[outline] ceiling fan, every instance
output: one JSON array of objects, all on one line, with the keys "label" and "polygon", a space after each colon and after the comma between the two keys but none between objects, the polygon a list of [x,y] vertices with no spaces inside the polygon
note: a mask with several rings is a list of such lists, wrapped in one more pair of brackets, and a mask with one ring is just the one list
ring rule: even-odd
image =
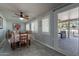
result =
[{"label": "ceiling fan", "polygon": [[14,13],[18,16],[19,16],[20,21],[21,20],[25,20],[23,19],[28,20],[29,20],[29,16],[28,15],[24,15],[24,13],[22,12],[18,13]]}]

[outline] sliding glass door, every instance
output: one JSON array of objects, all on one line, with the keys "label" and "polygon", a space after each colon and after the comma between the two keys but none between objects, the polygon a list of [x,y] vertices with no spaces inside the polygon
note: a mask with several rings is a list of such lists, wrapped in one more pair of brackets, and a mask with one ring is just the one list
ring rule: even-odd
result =
[{"label": "sliding glass door", "polygon": [[73,9],[62,12],[58,14],[58,37],[63,38],[79,38],[79,18],[78,14],[79,10],[78,11],[79,8],[77,7],[78,8],[73,8]]},{"label": "sliding glass door", "polygon": [[68,32],[69,28],[69,14],[68,16],[69,12],[70,11],[64,11],[66,12],[62,12],[58,14],[58,37],[61,38],[67,38],[68,36],[69,30]]},{"label": "sliding glass door", "polygon": [[[59,48],[59,50],[60,50],[67,53],[67,54],[72,55],[76,55],[78,52],[78,48],[79,44],[78,46],[79,42],[79,7],[77,7],[72,9],[66,10],[62,12],[57,13],[58,19],[58,23],[57,21],[58,27],[57,26],[58,30],[58,37],[56,41],[57,43],[57,48]],[[64,9],[63,8],[63,10],[64,10]]]},{"label": "sliding glass door", "polygon": [[78,21],[76,20],[72,20],[74,21],[70,21],[70,38],[78,38],[79,33],[78,32],[79,28],[78,30]]}]

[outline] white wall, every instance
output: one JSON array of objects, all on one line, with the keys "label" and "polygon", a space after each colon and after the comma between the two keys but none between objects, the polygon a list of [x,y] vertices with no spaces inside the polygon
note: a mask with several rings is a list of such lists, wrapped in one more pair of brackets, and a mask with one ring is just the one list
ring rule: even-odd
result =
[{"label": "white wall", "polygon": [[[8,29],[12,31],[13,30],[13,26],[12,25],[16,23],[18,22],[16,22],[6,21],[6,27],[7,31]],[[21,25],[20,31],[23,32],[25,31],[25,26],[26,28],[25,23],[17,23]]]},{"label": "white wall", "polygon": [[[52,20],[53,15],[50,15],[54,12],[51,11],[47,13],[42,16],[40,16],[37,18],[36,18],[38,21],[38,32],[36,33],[33,32],[33,35],[37,41],[39,41],[45,44],[50,46],[54,46],[54,45],[53,32],[52,31],[54,30],[50,30],[53,28],[49,27],[50,29],[49,28],[49,33],[42,32],[42,18],[45,16],[49,16],[49,22],[51,22],[50,19],[50,17],[52,21],[53,19]],[[51,26],[51,23],[49,23],[49,26]],[[31,20],[31,22],[32,22],[32,21]],[[53,27],[53,24],[52,25]]]},{"label": "white wall", "polygon": [[[6,36],[5,37],[6,32],[8,29],[13,30],[12,24],[14,23],[10,21],[6,21],[6,19],[1,15],[0,16],[2,16],[3,18],[3,29],[0,29],[0,41],[3,41],[4,40]],[[21,27],[20,31],[22,32],[25,32],[26,31],[25,28],[25,23],[18,23],[22,26]],[[15,21],[15,23],[16,23],[16,22]]]},{"label": "white wall", "polygon": [[1,15],[0,16],[2,16],[3,18],[3,29],[0,29],[0,39],[2,42],[5,38],[5,35],[4,35],[6,31],[6,23],[5,18]]}]

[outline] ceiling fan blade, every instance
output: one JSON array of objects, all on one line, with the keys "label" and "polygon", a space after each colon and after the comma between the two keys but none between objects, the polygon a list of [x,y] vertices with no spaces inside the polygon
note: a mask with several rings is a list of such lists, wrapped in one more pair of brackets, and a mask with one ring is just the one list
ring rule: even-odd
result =
[{"label": "ceiling fan blade", "polygon": [[28,20],[29,18],[29,16],[24,16],[24,18]]},{"label": "ceiling fan blade", "polygon": [[25,18],[23,19],[29,20],[29,18]]}]

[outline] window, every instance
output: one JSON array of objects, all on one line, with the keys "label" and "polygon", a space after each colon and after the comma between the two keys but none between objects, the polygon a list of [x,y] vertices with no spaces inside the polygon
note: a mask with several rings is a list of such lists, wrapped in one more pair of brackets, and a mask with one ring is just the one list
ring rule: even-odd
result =
[{"label": "window", "polygon": [[70,10],[70,17],[69,30],[70,30],[69,35],[70,38],[78,38],[79,34],[78,33],[79,30],[77,29],[79,28],[78,23],[79,23],[78,19],[78,15],[79,11],[78,12],[79,8],[74,8]]},{"label": "window", "polygon": [[[63,30],[65,35],[66,34],[65,38],[66,37],[71,38],[78,38],[79,34],[79,29],[78,31],[79,27],[79,23],[78,16],[79,10],[78,12],[79,8],[77,8],[79,7],[75,8],[62,12],[58,14],[58,33],[61,33]],[[58,37],[59,37],[59,36],[58,35]]]},{"label": "window", "polygon": [[31,25],[31,30],[34,31],[34,22],[32,22]]},{"label": "window", "polygon": [[70,35],[71,39],[73,37],[78,37],[78,21],[71,21],[70,24]]},{"label": "window", "polygon": [[38,21],[36,21],[38,20],[34,21],[34,28],[35,30],[33,31],[38,32]]},{"label": "window", "polygon": [[30,25],[28,24],[26,24],[26,29],[27,31],[30,30]]},{"label": "window", "polygon": [[66,33],[66,37],[68,37],[68,22],[61,22],[63,23],[58,23],[58,33],[61,33],[61,31],[65,31]]},{"label": "window", "polygon": [[38,21],[36,20],[32,22],[31,25],[31,30],[34,32],[38,32]]},{"label": "window", "polygon": [[75,9],[71,9],[70,12],[70,19],[78,19],[78,8],[73,8]]},{"label": "window", "polygon": [[59,13],[58,16],[59,21],[64,21],[69,19],[69,11],[64,11],[66,12]]},{"label": "window", "polygon": [[42,32],[49,32],[49,19],[50,18],[46,17],[42,19]]}]

